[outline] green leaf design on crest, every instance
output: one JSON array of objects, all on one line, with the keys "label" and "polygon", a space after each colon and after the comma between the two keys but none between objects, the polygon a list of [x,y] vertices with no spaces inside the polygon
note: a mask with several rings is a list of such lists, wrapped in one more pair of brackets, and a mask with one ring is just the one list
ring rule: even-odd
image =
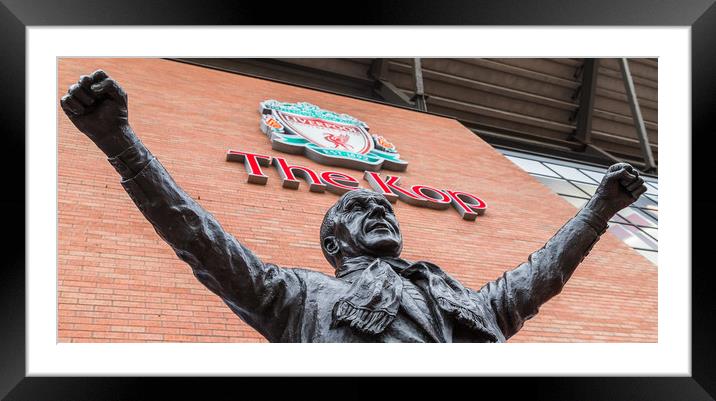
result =
[{"label": "green leaf design on crest", "polygon": [[367,124],[347,114],[340,114],[326,110],[307,102],[291,103],[286,103],[271,99],[261,103],[262,107],[280,111],[309,117],[318,118],[334,122],[360,126],[367,128]]}]

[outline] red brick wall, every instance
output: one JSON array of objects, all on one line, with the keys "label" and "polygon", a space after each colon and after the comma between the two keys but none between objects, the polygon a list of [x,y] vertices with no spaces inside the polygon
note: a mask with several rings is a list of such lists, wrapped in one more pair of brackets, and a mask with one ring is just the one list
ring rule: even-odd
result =
[{"label": "red brick wall", "polygon": [[[338,197],[332,193],[309,193],[304,183],[297,191],[281,188],[276,170],[266,168],[269,180],[266,186],[248,184],[242,164],[224,161],[227,148],[286,157],[289,161],[323,171],[329,169],[298,155],[283,155],[273,149],[259,129],[258,103],[269,98],[290,102],[307,101],[333,111],[344,112],[369,123],[371,130],[394,142],[410,168],[400,175],[404,184],[423,184],[475,193],[488,203],[488,213],[474,222],[463,221],[455,210],[430,210],[398,202],[395,209],[404,235],[404,258],[431,260],[474,289],[525,260],[530,253],[538,249],[577,211],[454,120],[158,59],[63,59],[59,61],[58,99],[78,77],[101,67],[121,83],[129,95],[129,117],[136,132],[180,184],[222,223],[223,227],[265,260],[284,266],[301,266],[332,274],[319,249],[318,229],[325,211]],[[95,145],[76,130],[58,107],[58,182],[59,342],[248,342],[265,341],[196,280],[189,269],[157,235],[120,186],[118,176]],[[657,340],[657,268],[614,237],[606,233],[559,296],[548,302],[511,342],[653,342]],[[368,187],[359,171],[333,168],[360,179],[361,186]]]}]

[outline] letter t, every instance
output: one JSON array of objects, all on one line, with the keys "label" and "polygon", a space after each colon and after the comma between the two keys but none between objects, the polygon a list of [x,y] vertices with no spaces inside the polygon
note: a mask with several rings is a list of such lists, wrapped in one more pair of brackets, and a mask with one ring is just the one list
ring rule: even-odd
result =
[{"label": "letter t", "polygon": [[226,158],[227,161],[234,161],[243,162],[248,174],[247,182],[260,185],[265,185],[268,179],[268,176],[264,175],[259,165],[268,166],[271,160],[270,156],[232,150],[228,150]]}]

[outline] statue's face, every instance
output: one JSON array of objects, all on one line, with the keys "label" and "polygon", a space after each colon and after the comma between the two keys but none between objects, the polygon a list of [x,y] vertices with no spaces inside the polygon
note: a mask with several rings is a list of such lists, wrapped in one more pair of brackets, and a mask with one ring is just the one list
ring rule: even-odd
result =
[{"label": "statue's face", "polygon": [[385,197],[367,190],[358,190],[346,197],[340,210],[335,229],[335,235],[343,256],[353,256],[368,255],[382,257],[399,257],[402,247],[402,237],[398,223],[391,204]]}]

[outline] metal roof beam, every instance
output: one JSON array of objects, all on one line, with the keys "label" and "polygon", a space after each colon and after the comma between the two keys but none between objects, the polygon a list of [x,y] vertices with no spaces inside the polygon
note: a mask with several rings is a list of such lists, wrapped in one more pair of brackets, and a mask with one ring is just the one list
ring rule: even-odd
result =
[{"label": "metal roof beam", "polygon": [[591,143],[592,121],[594,110],[594,106],[596,87],[599,65],[599,59],[595,58],[589,58],[584,60],[584,64],[582,74],[582,84],[580,88],[580,96],[579,107],[576,118],[576,128],[574,138],[578,141],[587,144]]},{"label": "metal roof beam", "polygon": [[375,80],[374,91],[376,93],[384,100],[391,103],[410,107],[414,107],[415,105],[408,96],[388,80],[388,60],[380,58],[381,59],[374,59],[369,69],[369,75]]},{"label": "metal roof beam", "polygon": [[423,79],[421,60],[420,58],[414,58],[414,70],[415,90],[415,94],[412,100],[414,100],[417,109],[421,111],[427,111],[427,105]]},{"label": "metal roof beam", "polygon": [[653,171],[657,169],[655,164],[643,118],[640,110],[633,80],[629,68],[628,62],[626,58],[620,58],[619,60],[626,93],[632,116],[642,152],[646,171]]}]

